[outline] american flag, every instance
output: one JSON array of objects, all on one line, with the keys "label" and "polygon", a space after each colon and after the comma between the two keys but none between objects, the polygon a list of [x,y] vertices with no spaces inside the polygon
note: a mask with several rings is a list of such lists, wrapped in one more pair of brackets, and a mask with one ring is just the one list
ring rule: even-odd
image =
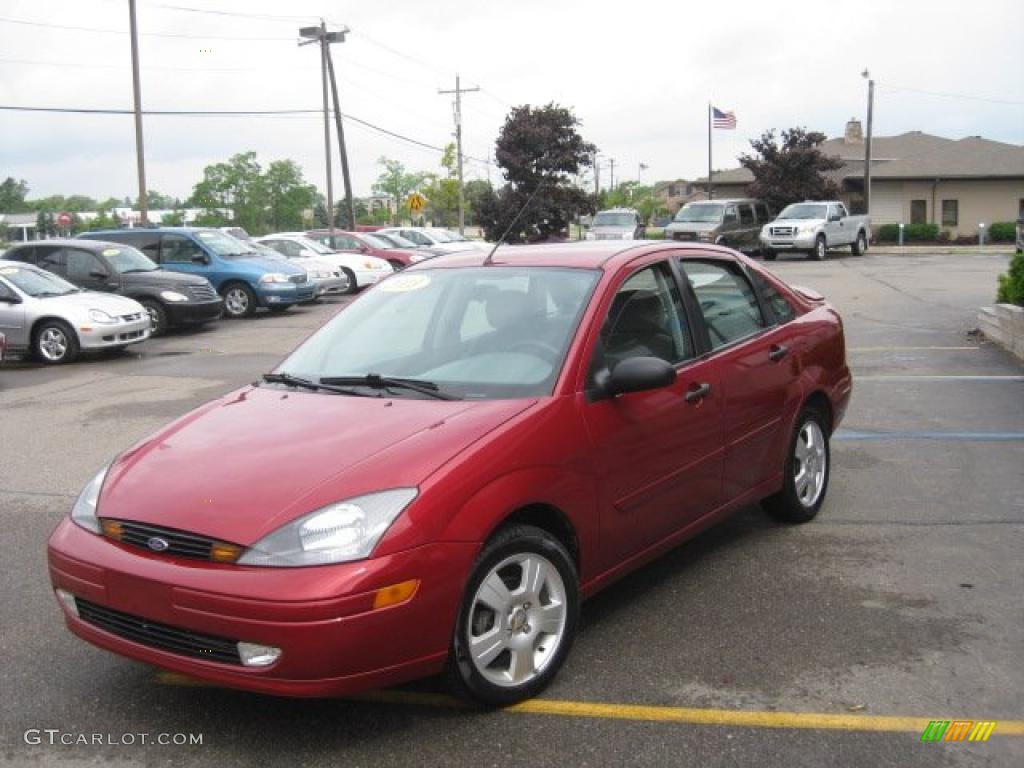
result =
[{"label": "american flag", "polygon": [[714,128],[734,130],[737,125],[736,117],[732,111],[722,111],[712,106],[712,124]]}]

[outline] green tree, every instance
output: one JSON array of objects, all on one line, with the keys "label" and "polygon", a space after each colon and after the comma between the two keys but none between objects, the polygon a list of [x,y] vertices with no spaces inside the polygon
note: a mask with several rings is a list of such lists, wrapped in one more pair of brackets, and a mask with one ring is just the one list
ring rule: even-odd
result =
[{"label": "green tree", "polygon": [[420,188],[429,175],[421,172],[407,172],[404,165],[400,161],[392,160],[382,156],[378,161],[378,165],[384,169],[372,187],[374,193],[387,195],[393,198],[397,204],[394,224],[400,223],[401,218],[408,215],[406,200],[410,194]]},{"label": "green tree", "polygon": [[474,179],[465,183],[464,192],[467,222],[477,224],[476,212],[478,208],[479,202],[483,197],[493,194],[493,188],[489,181],[481,179]]},{"label": "green tree", "polygon": [[508,182],[499,192],[482,195],[478,203],[477,215],[488,239],[498,239],[508,230],[507,239],[512,242],[538,242],[567,234],[570,223],[581,213],[594,211],[594,200],[573,183],[573,177],[590,164],[597,148],[582,138],[578,131],[579,122],[571,110],[552,103],[542,107],[520,106],[511,110],[497,138],[495,157]]},{"label": "green tree", "polygon": [[12,177],[7,177],[0,185],[0,213],[17,213],[31,210],[25,199],[29,189],[27,182],[23,180],[17,180]]},{"label": "green tree", "polygon": [[[170,210],[180,206],[180,202],[175,198],[169,195],[165,195],[155,190],[147,190],[147,204],[149,209],[154,210]],[[139,209],[139,201],[136,199],[134,207]]]},{"label": "green tree", "polygon": [[184,210],[177,208],[172,210],[168,213],[163,215],[161,219],[161,226],[184,226]]},{"label": "green tree", "polygon": [[459,185],[457,175],[457,164],[456,147],[455,143],[449,143],[445,148],[441,161],[441,165],[445,172],[442,176],[432,174],[422,191],[428,202],[428,211],[430,217],[436,225],[447,227],[452,226],[457,223],[459,196]]},{"label": "green tree", "polygon": [[226,162],[207,166],[204,170],[203,179],[195,185],[191,198],[193,205],[204,209],[204,214],[209,214],[208,220],[225,220],[224,209],[231,209],[233,222],[251,233],[259,233],[265,231],[267,196],[265,179],[254,150],[234,155]]},{"label": "green tree", "polygon": [[305,182],[301,168],[293,160],[278,160],[270,163],[264,176],[264,186],[267,202],[267,211],[270,229],[274,232],[303,229],[303,211],[313,208],[317,194],[315,186]]},{"label": "green tree", "polygon": [[805,200],[837,199],[840,192],[838,185],[823,174],[842,167],[843,163],[839,158],[823,154],[819,147],[826,138],[824,134],[798,127],[781,131],[781,144],[772,130],[766,131],[760,138],[750,141],[755,154],[740,155],[740,164],[753,174],[754,180],[746,189],[750,196],[766,201],[773,210],[778,211],[790,203]]},{"label": "green tree", "polygon": [[[96,217],[83,223],[84,229],[92,231],[106,229],[113,229],[118,227],[120,223],[115,217],[111,215],[109,210],[105,208],[100,208]],[[120,208],[120,201],[114,200]]]}]

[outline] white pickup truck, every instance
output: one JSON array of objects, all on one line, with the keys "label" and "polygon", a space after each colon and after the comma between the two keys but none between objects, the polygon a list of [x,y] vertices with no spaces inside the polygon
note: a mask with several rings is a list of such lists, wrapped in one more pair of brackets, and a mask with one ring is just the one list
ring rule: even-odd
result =
[{"label": "white pickup truck", "polygon": [[870,218],[865,215],[854,216],[849,214],[844,204],[838,201],[806,201],[787,206],[776,219],[763,227],[760,236],[763,257],[767,260],[774,260],[780,251],[805,252],[810,259],[824,260],[829,249],[849,245],[854,255],[861,255],[867,250],[871,235]]}]

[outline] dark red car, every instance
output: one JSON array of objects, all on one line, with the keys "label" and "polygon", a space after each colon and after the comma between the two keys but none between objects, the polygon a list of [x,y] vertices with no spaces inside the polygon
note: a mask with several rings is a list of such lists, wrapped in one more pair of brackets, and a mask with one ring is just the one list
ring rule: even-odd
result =
[{"label": "dark red car", "polygon": [[322,327],[261,381],[200,407],[127,450],[93,478],[49,541],[49,573],[71,632],[121,655],[225,685],[275,694],[315,696],[344,694],[447,671],[456,688],[484,702],[507,703],[534,695],[552,679],[573,644],[581,600],[741,507],[760,502],[780,520],[798,523],[813,519],[824,501],[830,470],[829,438],[844,416],[852,386],[840,317],[818,294],[790,288],[752,261],[720,246],[630,242],[503,247],[490,260],[476,251],[429,262],[382,281]]},{"label": "dark red car", "polygon": [[396,247],[387,239],[371,233],[363,232],[352,232],[336,230],[332,233],[328,229],[310,231],[306,233],[308,237],[339,252],[357,253],[374,256],[388,261],[396,271],[426,260],[436,254],[415,249],[407,249]]}]

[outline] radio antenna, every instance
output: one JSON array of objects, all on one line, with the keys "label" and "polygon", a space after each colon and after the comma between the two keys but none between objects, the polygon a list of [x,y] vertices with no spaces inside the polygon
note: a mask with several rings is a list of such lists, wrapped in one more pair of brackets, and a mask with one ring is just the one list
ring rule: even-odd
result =
[{"label": "radio antenna", "polygon": [[541,188],[546,185],[546,180],[541,180],[523,205],[519,210],[502,235],[488,254],[482,265],[488,265],[492,263],[492,259],[499,246],[505,244],[505,240],[518,220],[532,202]]}]

